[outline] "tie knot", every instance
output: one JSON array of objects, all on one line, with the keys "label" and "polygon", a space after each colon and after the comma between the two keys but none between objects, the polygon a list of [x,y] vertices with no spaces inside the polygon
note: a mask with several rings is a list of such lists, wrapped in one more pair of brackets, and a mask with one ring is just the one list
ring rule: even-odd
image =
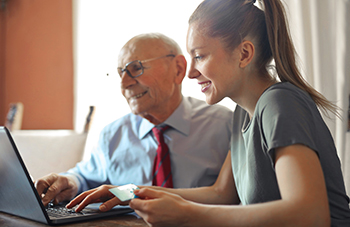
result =
[{"label": "tie knot", "polygon": [[163,126],[158,126],[158,128],[156,127],[153,128],[152,131],[158,143],[164,143],[164,138],[163,134],[166,130],[170,128],[170,126],[168,125],[161,125]]},{"label": "tie knot", "polygon": [[168,125],[161,125],[163,126],[154,127],[152,130],[154,134],[162,134],[171,127]]}]

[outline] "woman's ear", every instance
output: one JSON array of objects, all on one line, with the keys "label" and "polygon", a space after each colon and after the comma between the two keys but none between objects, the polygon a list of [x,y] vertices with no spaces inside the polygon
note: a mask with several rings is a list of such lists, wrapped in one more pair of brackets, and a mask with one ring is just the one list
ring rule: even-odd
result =
[{"label": "woman's ear", "polygon": [[187,62],[184,56],[182,55],[177,55],[174,60],[176,61],[176,67],[177,71],[175,81],[177,84],[181,84],[186,74]]},{"label": "woman's ear", "polygon": [[240,45],[240,60],[239,64],[240,68],[244,68],[251,62],[253,58],[255,53],[255,49],[254,45],[251,41],[247,40],[244,40]]}]

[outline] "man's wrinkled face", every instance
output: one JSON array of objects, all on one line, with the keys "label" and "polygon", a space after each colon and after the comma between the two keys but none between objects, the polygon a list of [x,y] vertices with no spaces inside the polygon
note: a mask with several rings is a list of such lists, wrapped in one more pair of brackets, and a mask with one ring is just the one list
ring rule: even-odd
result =
[{"label": "man's wrinkled face", "polygon": [[[131,109],[132,113],[139,115],[144,115],[151,114],[162,109],[169,105],[172,105],[171,101],[175,88],[174,78],[176,73],[172,57],[167,57],[143,63],[144,71],[140,77],[132,78],[125,71],[121,75],[121,90],[123,95],[126,99]],[[160,40],[147,39],[149,40],[142,40],[130,41],[121,51],[119,56],[118,67],[124,68],[127,63],[136,60],[145,60],[170,54],[169,50],[164,45]]]}]

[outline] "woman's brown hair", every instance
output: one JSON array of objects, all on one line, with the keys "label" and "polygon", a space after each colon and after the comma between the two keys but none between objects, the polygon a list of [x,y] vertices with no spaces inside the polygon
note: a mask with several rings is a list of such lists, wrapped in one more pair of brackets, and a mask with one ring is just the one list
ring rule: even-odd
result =
[{"label": "woman's brown hair", "polygon": [[327,115],[327,110],[339,116],[338,107],[327,99],[304,80],[296,64],[296,56],[295,49],[290,36],[287,20],[285,16],[285,10],[280,0],[262,0],[262,7],[264,11],[260,9],[254,4],[256,0],[204,0],[197,8],[189,19],[189,24],[197,22],[199,28],[203,29],[204,34],[212,37],[219,38],[229,52],[234,50],[243,40],[247,36],[255,40],[256,56],[256,67],[262,71],[262,75],[270,75],[267,73],[273,59],[275,63],[275,68],[279,79],[283,82],[287,81],[307,92],[311,97],[319,108]]}]

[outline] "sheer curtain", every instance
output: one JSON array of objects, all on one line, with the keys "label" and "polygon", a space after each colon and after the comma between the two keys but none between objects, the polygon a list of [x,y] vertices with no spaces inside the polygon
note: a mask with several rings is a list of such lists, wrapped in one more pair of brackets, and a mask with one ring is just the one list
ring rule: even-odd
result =
[{"label": "sheer curtain", "polygon": [[300,66],[307,81],[327,98],[337,104],[341,109],[341,119],[333,117],[331,118],[324,117],[334,138],[342,164],[343,171],[348,193],[350,193],[350,136],[347,132],[347,126],[348,118],[347,113],[349,105],[350,79],[350,30],[347,24],[350,20],[350,0],[285,0],[287,12],[293,38],[300,61]]}]

